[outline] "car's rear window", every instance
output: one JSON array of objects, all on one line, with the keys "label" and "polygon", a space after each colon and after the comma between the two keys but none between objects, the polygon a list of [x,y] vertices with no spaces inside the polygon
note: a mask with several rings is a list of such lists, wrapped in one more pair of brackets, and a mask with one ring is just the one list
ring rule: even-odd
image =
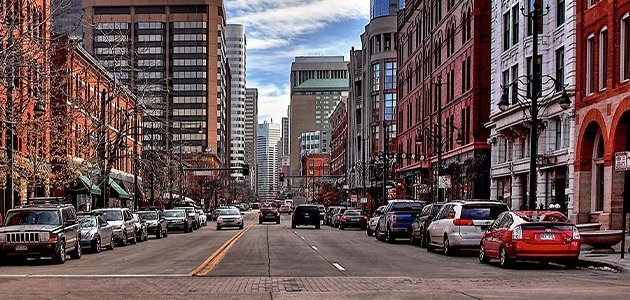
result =
[{"label": "car's rear window", "polygon": [[482,220],[495,220],[498,216],[500,214],[508,210],[507,206],[503,205],[466,205],[462,207],[461,217],[459,217],[463,219]]},{"label": "car's rear window", "polygon": [[392,212],[393,211],[421,211],[424,206],[423,203],[417,202],[401,202],[397,203],[393,203],[391,207]]},{"label": "car's rear window", "polygon": [[558,222],[563,223],[570,222],[570,220],[564,216],[559,214],[554,214],[556,215],[537,215],[523,216],[519,216],[524,220],[530,222]]},{"label": "car's rear window", "polygon": [[564,231],[569,231],[573,230],[573,225],[556,224],[552,223],[535,223],[533,224],[523,224],[519,225],[521,226],[523,230],[541,230],[552,229]]},{"label": "car's rear window", "polygon": [[319,211],[318,207],[314,206],[299,206],[296,208],[296,212],[302,212],[315,213],[319,213]]}]

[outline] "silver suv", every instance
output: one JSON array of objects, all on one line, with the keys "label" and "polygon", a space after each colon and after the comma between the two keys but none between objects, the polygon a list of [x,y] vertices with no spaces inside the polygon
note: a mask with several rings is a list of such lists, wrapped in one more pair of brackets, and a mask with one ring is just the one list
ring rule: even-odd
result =
[{"label": "silver suv", "polygon": [[427,230],[428,238],[427,251],[432,252],[437,248],[443,248],[445,254],[449,255],[460,249],[478,249],[480,240],[486,230],[496,218],[500,214],[510,209],[505,203],[486,200],[457,200],[445,204],[441,209],[433,220],[429,225]]},{"label": "silver suv", "polygon": [[9,210],[4,223],[4,227],[0,228],[0,258],[17,257],[24,259],[29,258],[52,257],[54,262],[64,264],[68,252],[73,259],[80,259],[82,254],[81,245],[81,234],[80,225],[77,220],[76,211],[72,205],[53,201],[42,204],[32,204]]},{"label": "silver suv", "polygon": [[102,216],[107,222],[113,226],[114,232],[114,237],[116,242],[121,245],[127,245],[128,241],[135,245],[136,241],[136,237],[135,222],[132,214],[130,210],[126,208],[104,208],[92,211]]}]

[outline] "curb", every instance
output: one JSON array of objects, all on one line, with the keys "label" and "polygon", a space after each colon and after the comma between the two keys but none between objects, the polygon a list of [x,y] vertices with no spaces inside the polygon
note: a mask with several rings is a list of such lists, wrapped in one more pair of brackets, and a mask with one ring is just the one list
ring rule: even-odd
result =
[{"label": "curb", "polygon": [[619,273],[626,272],[630,271],[625,267],[620,265],[604,262],[587,259],[585,259],[579,258],[577,266],[581,268],[595,268],[599,269],[604,268],[608,268],[613,270]]}]

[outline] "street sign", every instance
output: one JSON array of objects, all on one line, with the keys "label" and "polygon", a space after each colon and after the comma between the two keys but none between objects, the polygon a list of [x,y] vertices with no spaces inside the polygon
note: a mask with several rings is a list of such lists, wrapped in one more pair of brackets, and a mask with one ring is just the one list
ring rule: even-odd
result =
[{"label": "street sign", "polygon": [[361,199],[360,197],[360,203],[364,204],[367,203],[367,198],[366,197],[362,197]]},{"label": "street sign", "polygon": [[451,177],[449,176],[439,176],[438,179],[438,188],[443,188],[441,189],[448,188],[451,186]]},{"label": "street sign", "polygon": [[618,171],[630,171],[630,151],[625,151],[623,152],[616,152],[615,155],[615,170]]}]

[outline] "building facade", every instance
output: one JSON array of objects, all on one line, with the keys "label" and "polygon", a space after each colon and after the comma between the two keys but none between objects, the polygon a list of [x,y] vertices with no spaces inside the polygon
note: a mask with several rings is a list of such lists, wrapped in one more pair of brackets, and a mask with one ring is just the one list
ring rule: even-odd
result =
[{"label": "building facade", "polygon": [[[533,29],[527,17],[523,16],[520,9],[527,6],[527,1],[507,1],[502,3],[492,2],[492,23],[501,25],[492,27],[491,89],[490,110],[490,118],[486,126],[491,130],[488,142],[492,146],[491,188],[490,199],[507,202],[514,210],[525,209],[528,203],[529,187],[530,138],[529,114],[527,108],[521,105],[529,101],[528,91],[530,87],[527,83],[533,73],[532,60]],[[570,201],[573,197],[573,168],[574,152],[573,130],[575,121],[573,108],[564,111],[557,103],[565,87],[572,95],[575,89],[576,59],[575,14],[573,8],[578,1],[546,1],[544,5],[549,5],[551,11],[542,18],[542,26],[539,30],[538,55],[542,56],[541,74],[547,78],[555,78],[556,84],[548,80],[542,87],[544,97],[538,100],[546,107],[538,114],[540,123],[538,144],[537,191],[537,208],[544,207],[556,203],[561,205],[561,211],[566,213],[572,209]],[[504,112],[499,109],[498,104],[505,93],[509,98],[510,108]]]},{"label": "building facade", "polygon": [[[231,126],[231,135],[230,164],[232,168],[237,168],[245,164],[245,143],[246,109],[245,99],[246,97],[246,37],[243,25],[237,24],[228,24],[226,27],[226,49],[232,77],[231,84],[231,108],[230,112]],[[241,170],[235,170],[231,175],[233,180],[240,182],[245,180]]]},{"label": "building facade", "polygon": [[82,2],[86,17],[83,23],[86,49],[118,79],[128,84],[139,100],[146,108],[144,112],[144,150],[179,151],[185,153],[202,153],[208,149],[217,156],[223,165],[227,165],[229,158],[229,127],[230,87],[226,49],[226,26],[225,11],[222,0],[196,0],[184,2],[172,0],[153,1],[149,4],[140,0],[119,0],[115,1],[87,0]]},{"label": "building facade", "polygon": [[347,168],[346,161],[346,149],[348,141],[348,113],[347,106],[348,98],[344,98],[339,103],[329,118],[329,122],[331,125],[331,140],[330,144],[331,152],[331,175],[343,176],[346,175]]},{"label": "building facade", "polygon": [[[490,95],[490,41],[487,34],[490,30],[490,2],[481,0],[469,1],[435,1],[417,0],[406,2],[406,6],[398,15],[398,59],[400,63],[398,70],[398,95],[400,99],[398,106],[398,151],[403,154],[398,156],[398,175],[411,190],[406,192],[416,198],[438,199],[439,187],[443,188],[445,200],[478,198],[489,198],[489,176],[490,148],[487,142],[489,130],[483,126],[488,119]],[[438,179],[451,183],[438,186]]]},{"label": "building facade", "polygon": [[303,183],[304,188],[303,192],[305,197],[313,202],[318,186],[323,182],[327,182],[326,176],[331,174],[330,171],[330,153],[308,153],[301,157],[299,171],[300,169],[300,174],[303,178],[302,185]]},{"label": "building facade", "polygon": [[278,178],[279,174],[279,163],[278,154],[280,149],[281,131],[281,125],[277,123],[271,123],[265,122],[257,125],[257,141],[256,145],[257,149],[258,166],[257,171],[257,189],[259,197],[261,201],[271,201],[278,192],[279,186]]},{"label": "building facade", "polygon": [[290,125],[289,118],[287,117],[283,117],[282,120],[282,155],[287,157],[290,153],[290,144],[289,140],[290,136]]},{"label": "building facade", "polygon": [[578,223],[597,222],[603,224],[603,228],[621,229],[623,195],[630,195],[630,172],[615,172],[615,152],[630,151],[630,38],[630,1],[599,1],[576,1],[577,40],[576,45],[576,78],[575,107],[576,155],[574,165],[575,183],[572,219]]},{"label": "building facade", "polygon": [[311,154],[330,153],[330,135],[328,131],[314,131],[312,132],[305,132],[301,134],[298,138],[298,144],[300,151],[300,157],[301,157],[307,154]]},{"label": "building facade", "polygon": [[256,147],[257,134],[258,116],[258,89],[254,88],[246,88],[245,107],[245,162],[250,168],[250,175],[245,180],[249,183],[252,190],[255,190],[257,185],[256,182],[257,156]]}]

